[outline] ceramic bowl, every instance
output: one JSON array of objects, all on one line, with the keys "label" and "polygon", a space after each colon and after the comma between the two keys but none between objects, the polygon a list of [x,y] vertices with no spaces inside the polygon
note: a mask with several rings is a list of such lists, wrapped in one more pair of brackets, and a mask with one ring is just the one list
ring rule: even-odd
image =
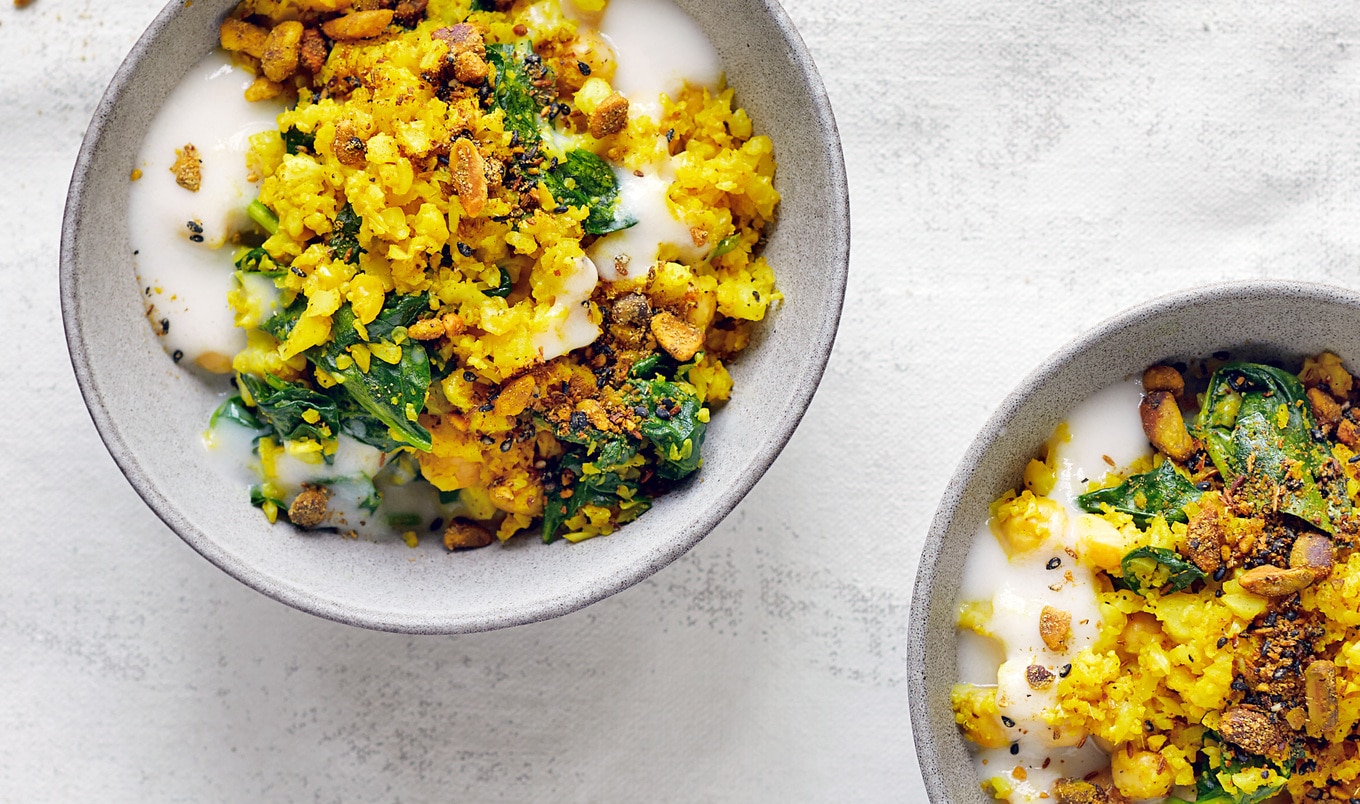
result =
[{"label": "ceramic bowl", "polygon": [[914,591],[909,636],[909,677],[912,723],[919,761],[932,802],[985,802],[971,758],[953,718],[949,693],[957,677],[955,620],[961,577],[974,532],[988,517],[988,505],[1007,490],[1020,486],[1023,467],[1073,407],[1091,394],[1163,360],[1210,355],[1217,350],[1230,350],[1235,358],[1300,362],[1303,357],[1330,349],[1352,366],[1360,364],[1360,293],[1324,285],[1277,281],[1257,281],[1209,286],[1166,296],[1132,309],[1101,324],[1048,359],[1002,402],[968,449],[939,506],[924,547]]},{"label": "ceramic bowl", "polygon": [[786,299],[732,370],[737,389],[731,402],[713,417],[699,479],[660,499],[647,515],[613,535],[574,545],[561,541],[548,545],[523,535],[505,546],[449,555],[431,539],[414,552],[399,544],[300,534],[289,526],[271,527],[249,503],[244,489],[228,483],[210,465],[199,441],[217,397],[193,376],[174,366],[151,334],[134,276],[126,215],[129,175],[152,116],[187,70],[215,46],[218,24],[235,0],[175,1],[159,15],[122,64],[98,107],[81,150],[68,196],[61,254],[61,293],[70,354],[90,414],[113,457],[136,490],[164,521],[201,555],[246,584],[289,605],[352,625],[414,633],[467,633],[541,620],[575,610],[642,580],[683,554],[722,521],[769,467],[799,422],[823,373],[838,323],[845,286],[849,244],[848,198],[841,145],[824,88],[806,48],[785,13],[773,0],[677,0],[696,19],[724,59],[728,80],[762,132],[774,138],[783,206],[766,251]]}]

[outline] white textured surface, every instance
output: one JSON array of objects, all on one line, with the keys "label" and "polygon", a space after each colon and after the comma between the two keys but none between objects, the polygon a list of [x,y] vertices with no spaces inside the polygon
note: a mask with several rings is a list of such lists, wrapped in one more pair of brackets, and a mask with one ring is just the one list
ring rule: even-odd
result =
[{"label": "white textured surface", "polygon": [[785,453],[739,509],[688,557],[627,592],[563,619],[486,635],[419,639],[355,630],[291,611],[230,580],[189,550],[144,507],[109,460],[82,407],[65,353],[58,312],[56,253],[65,188],[86,121],[117,64],[158,9],[157,0],[40,0],[22,11],[0,4],[0,149],[4,162],[1,314],[12,342],[0,390],[0,484],[10,508],[0,525],[0,800],[635,801],[922,801],[909,730],[904,667],[907,609],[919,545],[940,492],[975,429],[1016,380],[1070,336],[1137,299],[1215,279],[1281,275],[1360,285],[1360,8],[1349,2],[1262,4],[1161,0],[1130,4],[1049,0],[786,0],[824,74],[845,140],[855,219],[855,244],[842,333],[821,391]]}]

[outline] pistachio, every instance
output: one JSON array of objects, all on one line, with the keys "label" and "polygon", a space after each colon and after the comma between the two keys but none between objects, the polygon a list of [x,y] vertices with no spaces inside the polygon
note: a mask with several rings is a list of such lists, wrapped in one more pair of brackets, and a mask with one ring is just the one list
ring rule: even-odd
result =
[{"label": "pistachio", "polygon": [[1139,407],[1143,428],[1150,442],[1159,450],[1174,460],[1182,463],[1189,459],[1196,449],[1196,442],[1188,433],[1178,404],[1173,394],[1168,391],[1151,391],[1145,395]]},{"label": "pistachio", "polygon": [[1279,727],[1267,713],[1248,706],[1238,706],[1222,712],[1219,730],[1224,739],[1245,750],[1250,753],[1270,757],[1279,756],[1283,745],[1283,739]]},{"label": "pistachio", "polygon": [[1238,579],[1243,588],[1252,593],[1267,597],[1284,597],[1298,592],[1312,584],[1315,579],[1313,570],[1304,568],[1294,568],[1284,569],[1268,564],[1251,569],[1241,575]]},{"label": "pistachio", "polygon": [[1316,532],[1308,532],[1299,536],[1292,547],[1289,560],[1290,567],[1296,569],[1306,569],[1311,572],[1315,581],[1322,580],[1331,574],[1334,562],[1332,541],[1326,536]]},{"label": "pistachio", "polygon": [[448,526],[444,534],[444,545],[449,551],[485,547],[494,541],[493,535],[484,528],[470,521],[462,519],[455,519]]},{"label": "pistachio", "polygon": [[1321,736],[1326,736],[1336,728],[1338,720],[1338,706],[1336,668],[1332,662],[1325,660],[1315,660],[1309,664],[1305,671],[1305,690],[1308,713],[1308,724]]},{"label": "pistachio", "polygon": [[1144,392],[1165,391],[1177,397],[1181,396],[1184,392],[1184,381],[1182,375],[1175,368],[1165,365],[1150,366],[1144,373],[1142,379]]},{"label": "pistachio", "polygon": [[1045,605],[1041,612],[1039,627],[1041,637],[1048,648],[1054,651],[1060,651],[1065,649],[1067,640],[1070,634],[1071,616],[1069,612]]}]

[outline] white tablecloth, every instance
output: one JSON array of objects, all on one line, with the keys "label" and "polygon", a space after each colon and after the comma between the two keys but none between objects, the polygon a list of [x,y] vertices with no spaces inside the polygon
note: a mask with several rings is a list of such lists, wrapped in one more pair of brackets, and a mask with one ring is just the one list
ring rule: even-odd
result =
[{"label": "white tablecloth", "polygon": [[823,385],[802,426],[772,470],[720,528],[683,559],[635,588],[566,618],[496,633],[434,639],[370,633],[299,614],[229,579],[187,548],[140,502],[107,455],[82,406],[65,351],[58,304],[58,242],[65,189],[84,128],[112,72],[159,7],[159,0],[39,0],[24,10],[0,5],[1,310],[9,345],[0,375],[0,487],[9,506],[0,527],[0,800],[633,801],[923,801],[908,719],[905,632],[918,551],[936,501],[973,433],[1013,384],[1070,336],[1138,299],[1211,280],[1267,276],[1307,277],[1360,286],[1360,7],[1351,2],[1226,3],[1221,0],[1149,0],[1140,3],[1051,0],[785,0],[821,67],[844,135],[854,209],[854,251],[842,330]]}]

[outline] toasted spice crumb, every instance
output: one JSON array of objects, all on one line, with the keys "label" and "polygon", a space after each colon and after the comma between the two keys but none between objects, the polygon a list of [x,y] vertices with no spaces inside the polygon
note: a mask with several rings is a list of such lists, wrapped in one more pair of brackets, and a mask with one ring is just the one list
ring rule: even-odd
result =
[{"label": "toasted spice crumb", "polygon": [[176,150],[176,159],[170,169],[173,174],[178,185],[191,192],[196,192],[201,188],[202,174],[202,162],[196,147],[192,144],[187,144]]}]

